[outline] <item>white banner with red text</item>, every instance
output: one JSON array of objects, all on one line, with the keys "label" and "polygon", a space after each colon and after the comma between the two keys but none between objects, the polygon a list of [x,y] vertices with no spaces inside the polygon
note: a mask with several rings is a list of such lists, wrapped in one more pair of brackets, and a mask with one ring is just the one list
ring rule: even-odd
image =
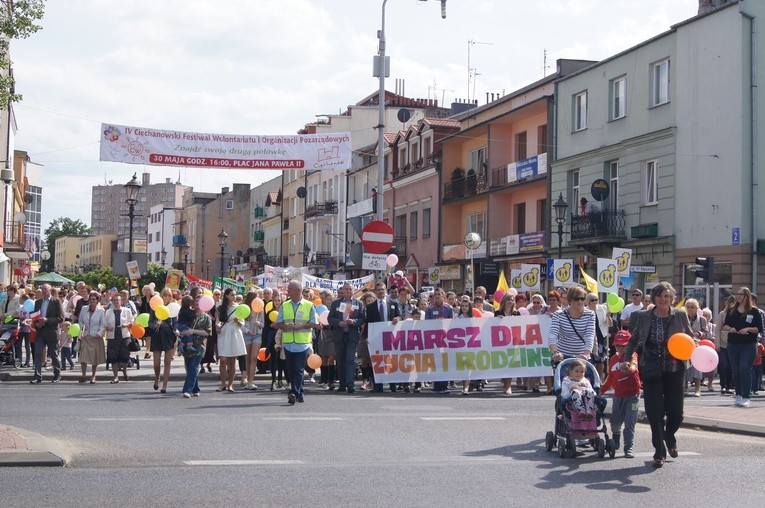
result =
[{"label": "white banner with red text", "polygon": [[394,325],[390,323],[374,323],[369,325],[369,349],[376,383],[396,383],[422,381],[451,381],[543,376],[551,375],[551,358],[547,341],[551,320],[548,315],[459,319],[402,321]]},{"label": "white banner with red text", "polygon": [[236,135],[186,132],[107,124],[102,124],[100,140],[100,160],[145,165],[200,167],[224,169],[327,170],[340,170],[351,169],[351,133],[308,134],[304,135]]}]

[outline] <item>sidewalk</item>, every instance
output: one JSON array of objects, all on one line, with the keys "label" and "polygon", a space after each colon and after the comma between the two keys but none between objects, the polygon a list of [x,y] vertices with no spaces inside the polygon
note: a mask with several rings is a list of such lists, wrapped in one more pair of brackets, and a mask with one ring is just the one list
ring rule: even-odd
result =
[{"label": "sidewalk", "polygon": [[0,467],[63,467],[67,462],[63,455],[52,442],[40,435],[27,430],[3,425],[0,429]]}]

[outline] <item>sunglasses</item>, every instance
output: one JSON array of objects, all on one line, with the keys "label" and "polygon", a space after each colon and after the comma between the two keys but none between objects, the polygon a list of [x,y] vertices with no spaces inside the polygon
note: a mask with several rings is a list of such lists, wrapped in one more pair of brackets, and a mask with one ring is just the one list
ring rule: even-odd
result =
[{"label": "sunglasses", "polygon": [[573,300],[572,301],[578,302],[585,301],[586,297],[575,297],[571,299]]}]

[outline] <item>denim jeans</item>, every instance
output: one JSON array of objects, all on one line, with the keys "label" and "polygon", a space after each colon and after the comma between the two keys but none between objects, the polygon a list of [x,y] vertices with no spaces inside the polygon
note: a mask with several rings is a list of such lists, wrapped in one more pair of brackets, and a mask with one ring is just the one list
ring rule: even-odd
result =
[{"label": "denim jeans", "polygon": [[66,370],[66,365],[68,362],[70,369],[74,369],[74,363],[72,357],[72,347],[61,347],[60,351],[61,357],[62,370]]},{"label": "denim jeans", "polygon": [[358,339],[352,340],[345,335],[341,341],[335,340],[334,343],[337,362],[337,372],[340,388],[353,388],[354,384],[356,367],[355,362],[355,356],[359,341]]},{"label": "denim jeans", "polygon": [[734,344],[729,342],[727,349],[728,355],[733,373],[733,378],[735,390],[735,395],[738,395],[745,399],[749,399],[752,385],[752,368],[756,352],[756,343],[744,344]]},{"label": "denim jeans", "polygon": [[200,391],[198,383],[199,373],[202,357],[198,355],[195,355],[189,358],[184,357],[184,362],[186,370],[186,377],[182,392],[185,393],[199,393]]},{"label": "denim jeans", "polygon": [[762,363],[758,365],[753,365],[752,370],[752,385],[751,392],[759,392],[762,388],[762,383],[763,367]]},{"label": "denim jeans", "polygon": [[625,398],[614,396],[612,404],[612,412],[610,421],[612,435],[622,434],[622,424],[623,426],[623,437],[624,449],[633,448],[635,429],[638,418],[639,395],[636,394]]},{"label": "denim jeans", "polygon": [[303,383],[304,371],[306,363],[308,357],[309,349],[299,352],[291,352],[285,349],[287,375],[291,386],[290,393],[294,394],[298,400],[302,400],[304,396]]},{"label": "denim jeans", "polygon": [[[43,350],[46,344],[44,340],[39,339],[34,342],[35,347],[34,362],[34,379],[42,379],[42,366],[44,362],[43,355]],[[47,355],[51,360],[54,371],[54,379],[60,378],[60,367],[58,345],[50,344],[47,348]]]},{"label": "denim jeans", "polygon": [[719,383],[722,390],[733,389],[733,381],[730,360],[727,352],[727,348],[721,348],[719,351],[719,362],[717,367],[719,378]]}]

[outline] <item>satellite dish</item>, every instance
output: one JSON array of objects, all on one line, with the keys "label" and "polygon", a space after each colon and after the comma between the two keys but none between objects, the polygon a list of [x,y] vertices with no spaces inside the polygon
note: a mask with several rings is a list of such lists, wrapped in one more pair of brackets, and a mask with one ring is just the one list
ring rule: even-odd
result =
[{"label": "satellite dish", "polygon": [[19,211],[15,214],[14,215],[14,221],[20,224],[24,224],[26,221],[26,216],[24,212]]},{"label": "satellite dish", "polygon": [[398,112],[397,117],[400,122],[405,123],[411,118],[411,114],[410,110],[406,109],[400,109]]},{"label": "satellite dish", "polygon": [[296,193],[299,198],[305,198],[307,194],[306,188],[301,186],[297,189]]},{"label": "satellite dish", "polygon": [[464,243],[467,248],[473,250],[477,249],[481,244],[481,237],[477,233],[471,232],[466,235],[464,239]]},{"label": "satellite dish", "polygon": [[331,226],[329,224],[325,224],[322,228],[323,233],[326,235],[330,234],[331,230]]},{"label": "satellite dish", "polygon": [[49,251],[45,250],[43,250],[40,254],[40,258],[44,261],[50,259],[51,255]]}]

